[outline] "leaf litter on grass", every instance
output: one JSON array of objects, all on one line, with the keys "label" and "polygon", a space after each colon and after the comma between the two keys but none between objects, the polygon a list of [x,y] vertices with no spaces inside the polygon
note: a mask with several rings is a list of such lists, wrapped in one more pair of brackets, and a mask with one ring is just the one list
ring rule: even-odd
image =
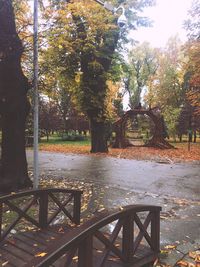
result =
[{"label": "leaf litter on grass", "polygon": [[[175,162],[192,161],[200,161],[200,146],[193,146],[189,152],[186,143],[185,146],[180,146],[175,149],[164,149],[164,150],[156,148],[150,147],[130,147],[122,149],[116,148],[109,148],[109,153],[104,154],[100,153],[92,154],[94,156],[100,155],[113,157],[126,159],[149,160],[155,161],[168,164],[171,164]],[[85,154],[90,155],[90,145],[81,145],[81,146],[66,144],[67,145],[55,144],[40,144],[40,150],[45,151],[61,153]]]}]

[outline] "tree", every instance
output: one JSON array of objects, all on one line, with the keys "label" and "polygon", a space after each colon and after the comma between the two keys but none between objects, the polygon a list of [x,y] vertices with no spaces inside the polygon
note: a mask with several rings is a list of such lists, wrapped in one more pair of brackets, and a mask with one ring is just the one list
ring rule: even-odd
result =
[{"label": "tree", "polygon": [[156,55],[156,49],[151,48],[149,44],[150,43],[145,42],[142,44],[138,45],[132,49],[129,53],[129,58],[128,71],[127,73],[128,75],[125,81],[126,82],[125,87],[129,95],[130,106],[132,110],[136,106],[141,102],[141,95],[142,91],[147,84],[148,80],[154,75],[157,69],[158,65]]},{"label": "tree", "polygon": [[188,18],[184,23],[184,28],[186,29],[188,38],[190,40],[199,40],[200,38],[200,0],[193,0],[192,5],[188,13]]},{"label": "tree", "polygon": [[[200,32],[199,28],[200,14],[200,0],[195,0],[192,4],[191,8],[188,13],[188,18],[184,24],[186,31],[187,29],[188,40],[185,45],[184,48],[185,55],[187,56],[187,61],[184,67],[184,75],[185,79],[184,81],[186,94],[185,103],[182,110],[180,118],[180,125],[184,125],[182,124],[183,118],[187,118],[186,123],[187,130],[193,131],[194,137],[194,141],[196,141],[196,131],[200,129],[200,122],[199,124],[200,118],[200,56],[199,58],[200,50]],[[191,142],[192,137],[192,133],[189,137]]]},{"label": "tree", "polygon": [[[107,113],[106,104],[108,89],[107,81],[112,77],[109,75],[114,57],[117,52],[119,41],[123,39],[124,35],[120,33],[119,29],[116,24],[117,18],[104,9],[99,5],[93,1],[83,1],[78,0],[71,1],[67,4],[62,1],[55,7],[55,0],[48,11],[50,16],[49,17],[52,23],[51,31],[48,34],[48,41],[49,49],[53,49],[54,54],[59,60],[62,67],[59,71],[62,77],[66,77],[72,80],[77,80],[77,86],[74,86],[73,93],[77,98],[77,102],[81,109],[87,116],[90,122],[91,138],[91,152],[108,152],[106,135]],[[145,6],[153,4],[151,0],[147,1],[137,1],[133,3],[132,1],[127,1],[127,7],[135,7],[135,9],[141,9]],[[116,5],[121,4],[126,1],[113,1]],[[134,14],[130,8],[128,12],[133,18]],[[55,16],[52,16],[52,9],[55,13]],[[145,22],[144,20],[137,23],[141,24]]]},{"label": "tree", "polygon": [[175,137],[177,127],[177,123],[181,109],[181,105],[183,104],[185,95],[184,82],[184,78],[183,65],[184,59],[180,41],[177,36],[176,36],[169,39],[165,49],[161,49],[157,51],[157,57],[158,67],[155,73],[148,82],[147,92],[145,96],[145,100],[147,104],[151,107],[158,106],[162,113],[166,122],[169,132],[169,134]]},{"label": "tree", "polygon": [[30,105],[27,99],[27,92],[30,86],[27,79],[22,72],[21,63],[21,59],[23,51],[23,46],[17,34],[14,14],[11,0],[4,1],[0,0],[0,113],[2,121],[2,136],[1,155],[0,178],[0,187],[2,192],[20,189],[32,185],[32,184],[28,176],[27,167],[27,163],[25,151],[25,123],[27,115],[29,111]]},{"label": "tree", "polygon": [[62,125],[62,118],[58,107],[56,103],[50,100],[46,101],[42,100],[40,100],[39,119],[39,124],[40,130],[44,131],[46,135],[47,139],[48,142],[49,140],[49,136],[51,132],[60,130],[63,128]]}]

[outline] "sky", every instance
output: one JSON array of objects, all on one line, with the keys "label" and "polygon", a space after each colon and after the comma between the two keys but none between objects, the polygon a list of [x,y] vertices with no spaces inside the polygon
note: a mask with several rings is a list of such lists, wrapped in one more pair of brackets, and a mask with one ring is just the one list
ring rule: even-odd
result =
[{"label": "sky", "polygon": [[154,7],[146,8],[143,15],[148,17],[154,21],[153,27],[143,28],[139,28],[139,30],[135,31],[130,36],[140,41],[140,42],[147,41],[154,47],[164,47],[169,37],[176,35],[178,32],[180,39],[184,42],[186,39],[186,33],[182,26],[183,22],[187,17],[187,12],[191,6],[192,0],[157,0],[157,5]]}]

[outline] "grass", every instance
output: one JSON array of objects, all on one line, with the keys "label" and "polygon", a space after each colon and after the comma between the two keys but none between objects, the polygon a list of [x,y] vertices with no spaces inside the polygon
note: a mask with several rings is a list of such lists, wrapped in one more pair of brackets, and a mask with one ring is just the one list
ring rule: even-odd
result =
[{"label": "grass", "polygon": [[[62,138],[57,135],[53,135],[49,137],[49,141],[47,141],[46,137],[43,137],[40,142],[40,144],[41,146],[46,145],[64,145],[69,146],[67,145],[74,146],[90,146],[91,142],[90,137],[85,137],[88,139],[81,141],[63,141]],[[183,136],[183,139],[181,144],[177,138],[175,142],[172,138],[169,140],[170,144],[174,145],[176,147],[185,147],[188,145],[188,141],[187,136]],[[192,145],[200,146],[200,137],[197,137],[197,142],[195,143],[191,142],[191,146]]]},{"label": "grass", "polygon": [[90,139],[88,136],[86,140],[80,141],[63,141],[62,138],[56,135],[54,135],[49,137],[49,141],[47,141],[47,139],[45,137],[41,139],[40,144],[40,146],[47,145],[64,145],[69,146],[67,145],[80,146],[90,145]]}]

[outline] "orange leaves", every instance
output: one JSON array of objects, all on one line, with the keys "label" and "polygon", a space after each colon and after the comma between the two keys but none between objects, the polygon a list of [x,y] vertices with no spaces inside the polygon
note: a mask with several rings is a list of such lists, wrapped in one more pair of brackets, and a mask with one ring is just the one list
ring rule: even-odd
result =
[{"label": "orange leaves", "polygon": [[185,261],[180,261],[176,264],[180,267],[188,267],[188,263]]},{"label": "orange leaves", "polygon": [[65,144],[67,145],[59,144],[42,144],[41,146],[40,144],[40,149],[44,151],[58,152],[65,153],[85,154],[89,154],[90,148],[90,146],[88,145],[79,146],[75,145],[71,144],[73,145]]},{"label": "orange leaves", "polygon": [[[178,146],[177,149],[172,149],[162,150],[154,148],[140,147],[134,147],[123,149],[115,149],[109,148],[109,153],[104,155],[119,158],[131,159],[146,160],[153,160],[158,161],[162,163],[170,163],[183,161],[187,161],[200,160],[200,146],[197,144],[191,144],[191,151],[188,151],[187,142]],[[46,151],[66,153],[83,154],[90,154],[90,146],[88,145],[55,144],[41,144],[40,147],[41,150]]]},{"label": "orange leaves", "polygon": [[[200,267],[200,250],[195,251],[191,252],[190,252],[183,258],[177,262],[175,266],[180,267]],[[173,267],[170,265],[168,265],[159,261],[160,260],[156,260],[153,266],[156,267]],[[176,246],[172,245],[169,245],[165,246],[166,251],[163,252],[168,253],[170,258],[170,252],[176,248]],[[162,250],[161,249],[161,254],[163,254]]]}]

